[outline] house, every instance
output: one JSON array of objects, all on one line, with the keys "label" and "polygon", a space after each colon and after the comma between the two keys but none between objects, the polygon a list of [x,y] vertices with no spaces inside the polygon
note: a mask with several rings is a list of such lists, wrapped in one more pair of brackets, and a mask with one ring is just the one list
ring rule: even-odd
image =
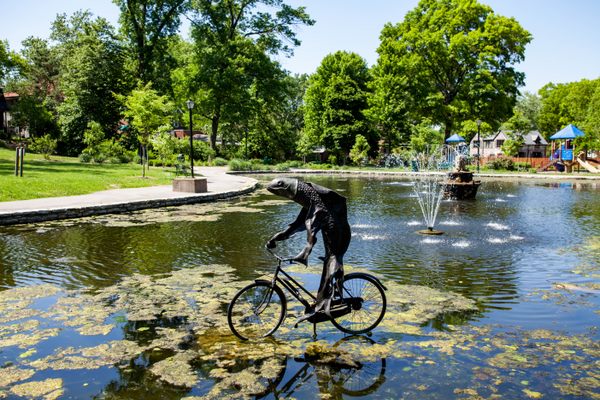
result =
[{"label": "house", "polygon": [[[538,131],[531,131],[526,134],[522,134],[524,141],[518,153],[518,157],[531,158],[538,158],[545,157],[548,143]],[[479,153],[481,158],[494,157],[503,155],[502,147],[506,140],[510,139],[510,131],[501,131],[486,137],[481,137]],[[478,153],[477,145],[478,139],[476,134],[470,142],[470,155],[475,157]]]},{"label": "house", "polygon": [[19,96],[17,93],[12,92],[8,92],[4,93],[3,89],[0,87],[0,137],[10,137],[11,134],[18,133],[18,128],[11,125],[12,118],[10,110],[15,105],[18,100]]}]

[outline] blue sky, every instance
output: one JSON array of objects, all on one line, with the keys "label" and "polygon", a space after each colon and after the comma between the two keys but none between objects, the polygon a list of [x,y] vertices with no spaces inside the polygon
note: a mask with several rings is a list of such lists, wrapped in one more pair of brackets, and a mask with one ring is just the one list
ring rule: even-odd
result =
[{"label": "blue sky", "polygon": [[[523,90],[535,92],[548,82],[558,83],[600,78],[600,0],[479,0],[495,9],[498,14],[514,17],[535,37],[526,50],[526,60],[517,68],[526,73],[526,84]],[[376,62],[380,31],[386,22],[396,23],[401,21],[406,13],[417,5],[418,0],[287,0],[288,4],[295,6],[304,5],[316,24],[311,27],[299,27],[298,36],[303,42],[292,57],[278,59],[284,67],[293,73],[313,73],[326,54],[341,50],[357,52],[371,65]],[[3,0],[0,27],[0,40],[8,40],[12,49],[19,49],[21,41],[29,36],[48,37],[51,23],[59,12],[70,14],[79,9],[89,9],[96,15],[103,16],[116,25],[118,20],[119,10],[110,0]],[[188,24],[183,27],[183,34],[187,35]]]}]

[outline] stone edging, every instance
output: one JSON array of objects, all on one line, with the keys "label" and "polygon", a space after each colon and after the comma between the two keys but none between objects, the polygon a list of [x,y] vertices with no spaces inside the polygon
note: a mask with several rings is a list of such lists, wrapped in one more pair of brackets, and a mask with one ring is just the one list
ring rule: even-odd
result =
[{"label": "stone edging", "polygon": [[[270,171],[266,170],[250,171],[228,171],[228,174],[237,175],[258,175],[262,174],[271,175],[292,174],[296,173],[301,174],[319,174],[344,175],[389,176],[417,176],[429,173],[426,172],[400,171],[373,171],[351,170],[323,170],[301,169],[291,169],[288,171]],[[474,177],[495,178],[537,179],[548,180],[546,179],[569,180],[600,180],[600,175],[578,175],[536,174],[488,174],[484,173],[476,174],[475,172]],[[431,172],[431,174],[446,174],[446,172]]]},{"label": "stone edging", "polygon": [[15,212],[8,214],[0,214],[0,226],[5,225],[15,225],[66,219],[78,218],[99,215],[124,213],[146,209],[211,202],[235,197],[253,192],[257,188],[259,183],[256,181],[251,184],[240,188],[242,189],[223,192],[196,194],[188,196],[175,198],[153,199],[137,201],[80,207],[81,208],[63,208]]}]

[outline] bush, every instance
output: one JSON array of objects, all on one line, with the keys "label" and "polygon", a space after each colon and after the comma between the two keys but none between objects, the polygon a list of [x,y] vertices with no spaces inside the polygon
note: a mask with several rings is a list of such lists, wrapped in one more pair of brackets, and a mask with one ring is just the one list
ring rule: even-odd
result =
[{"label": "bush", "polygon": [[79,161],[82,163],[90,163],[92,160],[92,158],[91,154],[90,154],[84,150],[79,156]]},{"label": "bush", "polygon": [[228,165],[229,161],[225,159],[220,157],[217,157],[212,160],[212,165],[215,166],[224,166]]},{"label": "bush", "polygon": [[52,139],[49,135],[45,135],[36,139],[30,144],[29,148],[32,152],[37,153],[43,155],[45,159],[50,159],[50,155],[51,155],[56,151],[57,145],[57,140]]},{"label": "bush", "polygon": [[235,159],[230,160],[228,164],[230,170],[233,171],[249,171],[253,170],[253,163],[250,161],[238,159],[233,158]]},{"label": "bush", "polygon": [[511,171],[515,170],[515,164],[511,158],[500,156],[489,162],[487,164],[488,167],[495,170],[506,170]]},{"label": "bush", "polygon": [[350,158],[355,165],[363,166],[367,163],[368,159],[368,153],[370,149],[370,145],[368,143],[366,139],[363,135],[358,134],[355,139],[355,143],[350,152]]},{"label": "bush", "polygon": [[390,154],[386,155],[379,160],[379,166],[386,168],[393,168],[404,167],[405,165],[404,161],[400,155],[392,153],[393,154]]},{"label": "bush", "polygon": [[531,168],[531,164],[526,162],[516,162],[514,165],[517,170],[527,170]]}]

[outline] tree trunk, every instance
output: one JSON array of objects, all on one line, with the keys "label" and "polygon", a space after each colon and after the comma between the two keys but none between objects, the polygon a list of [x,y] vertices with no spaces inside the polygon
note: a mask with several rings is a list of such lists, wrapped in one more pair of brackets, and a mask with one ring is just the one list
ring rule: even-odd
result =
[{"label": "tree trunk", "polygon": [[452,121],[448,120],[446,120],[444,126],[445,124],[445,129],[444,140],[449,138],[452,134]]},{"label": "tree trunk", "polygon": [[217,153],[216,141],[217,139],[218,130],[220,119],[220,110],[217,110],[213,115],[211,123],[210,145],[213,150]]}]

